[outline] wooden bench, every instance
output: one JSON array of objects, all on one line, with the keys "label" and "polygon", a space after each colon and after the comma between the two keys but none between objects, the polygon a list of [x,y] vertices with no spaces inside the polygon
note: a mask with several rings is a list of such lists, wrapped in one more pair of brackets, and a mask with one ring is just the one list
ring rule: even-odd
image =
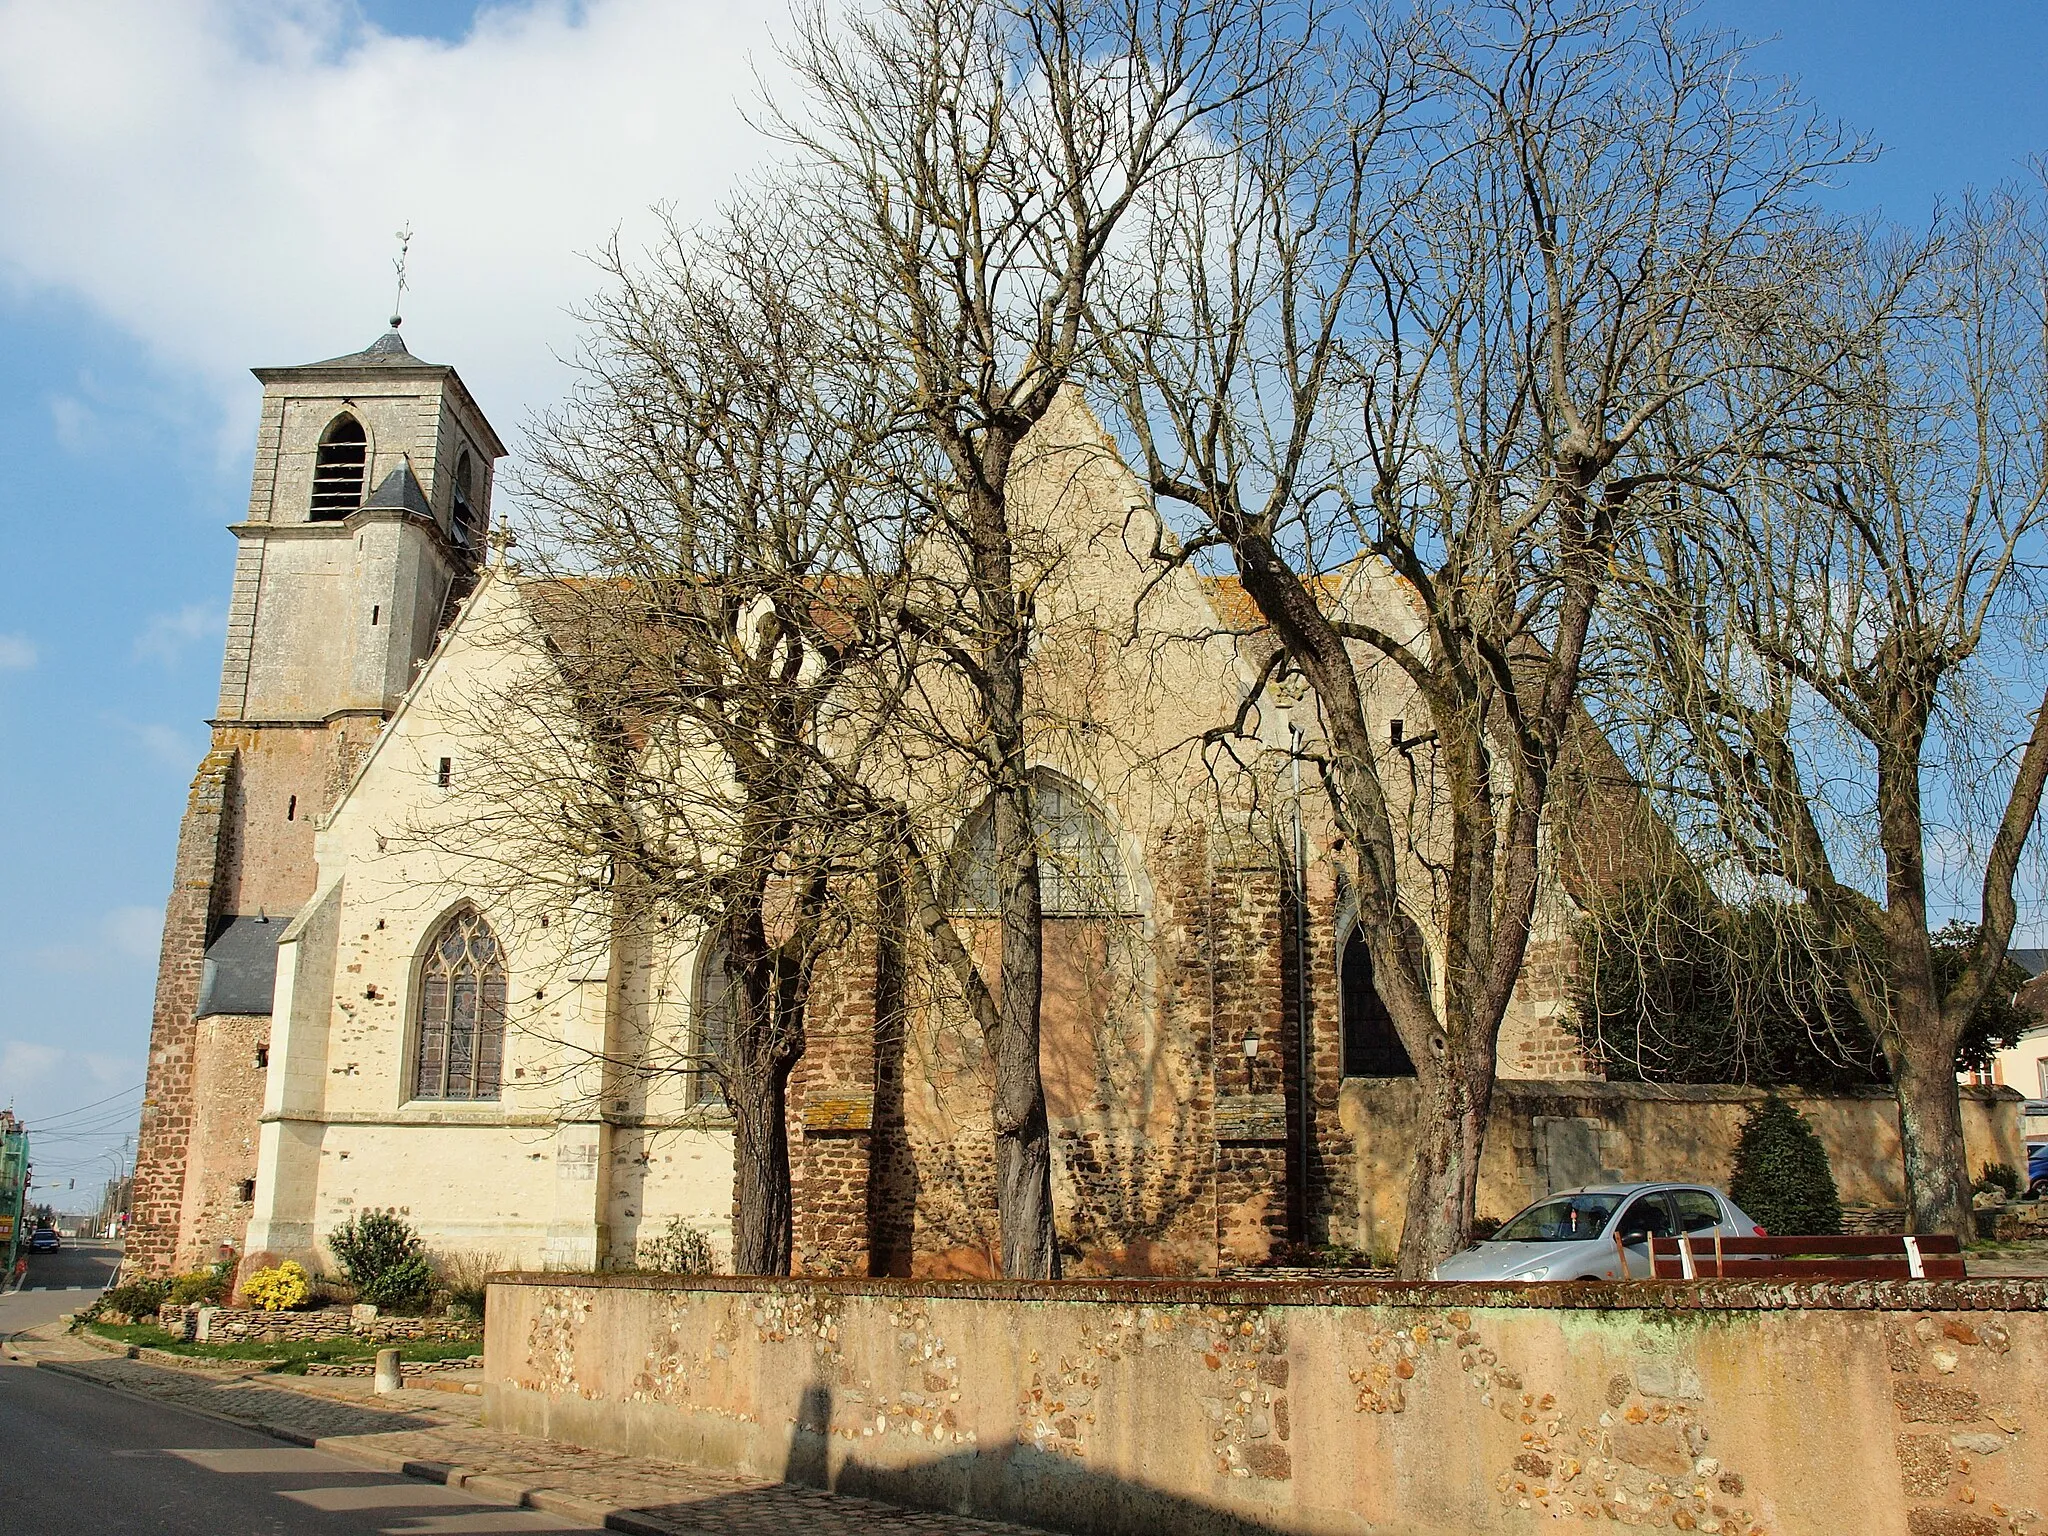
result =
[{"label": "wooden bench", "polygon": [[1952,1235],[1902,1236],[1731,1237],[1706,1233],[1648,1239],[1652,1279],[1962,1279],[1966,1274],[1958,1240]]}]

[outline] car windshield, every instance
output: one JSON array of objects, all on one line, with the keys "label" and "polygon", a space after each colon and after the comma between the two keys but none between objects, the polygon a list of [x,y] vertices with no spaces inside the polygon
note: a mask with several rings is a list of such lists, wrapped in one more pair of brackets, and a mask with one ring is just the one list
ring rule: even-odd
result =
[{"label": "car windshield", "polygon": [[1516,1216],[1495,1234],[1493,1241],[1516,1242],[1560,1242],[1592,1239],[1598,1236],[1621,1201],[1622,1195],[1586,1193],[1558,1197],[1540,1202]]}]

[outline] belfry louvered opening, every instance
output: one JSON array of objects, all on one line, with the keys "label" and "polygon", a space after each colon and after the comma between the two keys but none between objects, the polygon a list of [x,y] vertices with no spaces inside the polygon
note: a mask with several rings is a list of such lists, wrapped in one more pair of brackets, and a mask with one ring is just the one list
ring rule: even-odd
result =
[{"label": "belfry louvered opening", "polygon": [[500,1095],[507,989],[503,951],[483,915],[467,906],[447,919],[432,940],[421,971],[414,1095],[415,1099],[496,1100]]},{"label": "belfry louvered opening", "polygon": [[362,424],[346,413],[335,420],[323,436],[317,453],[310,515],[314,521],[334,521],[344,518],[362,504],[367,472],[367,436]]}]

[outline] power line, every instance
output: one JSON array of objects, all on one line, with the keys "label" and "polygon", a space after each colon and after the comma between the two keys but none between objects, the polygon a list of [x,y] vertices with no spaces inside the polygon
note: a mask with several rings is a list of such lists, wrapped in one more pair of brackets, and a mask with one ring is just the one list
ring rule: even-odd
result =
[{"label": "power line", "polygon": [[52,1127],[57,1123],[71,1117],[130,1096],[143,1090],[146,1084],[137,1084],[96,1101],[31,1121],[24,1122],[31,1131],[41,1128]]}]

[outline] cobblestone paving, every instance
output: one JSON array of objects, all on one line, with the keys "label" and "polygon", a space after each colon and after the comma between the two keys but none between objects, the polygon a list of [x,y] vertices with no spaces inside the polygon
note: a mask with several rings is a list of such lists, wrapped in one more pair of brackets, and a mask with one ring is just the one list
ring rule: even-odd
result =
[{"label": "cobblestone paving", "polygon": [[408,1461],[490,1498],[505,1498],[602,1521],[608,1513],[614,1528],[650,1533],[713,1532],[729,1536],[1038,1536],[1022,1527],[948,1514],[921,1512],[711,1469],[625,1456],[483,1428],[480,1398],[414,1389],[372,1401],[364,1385],[347,1378],[285,1378],[200,1374],[101,1354],[68,1338],[18,1341],[19,1353],[97,1384],[236,1421],[267,1432],[319,1442],[322,1449],[392,1468]]}]

